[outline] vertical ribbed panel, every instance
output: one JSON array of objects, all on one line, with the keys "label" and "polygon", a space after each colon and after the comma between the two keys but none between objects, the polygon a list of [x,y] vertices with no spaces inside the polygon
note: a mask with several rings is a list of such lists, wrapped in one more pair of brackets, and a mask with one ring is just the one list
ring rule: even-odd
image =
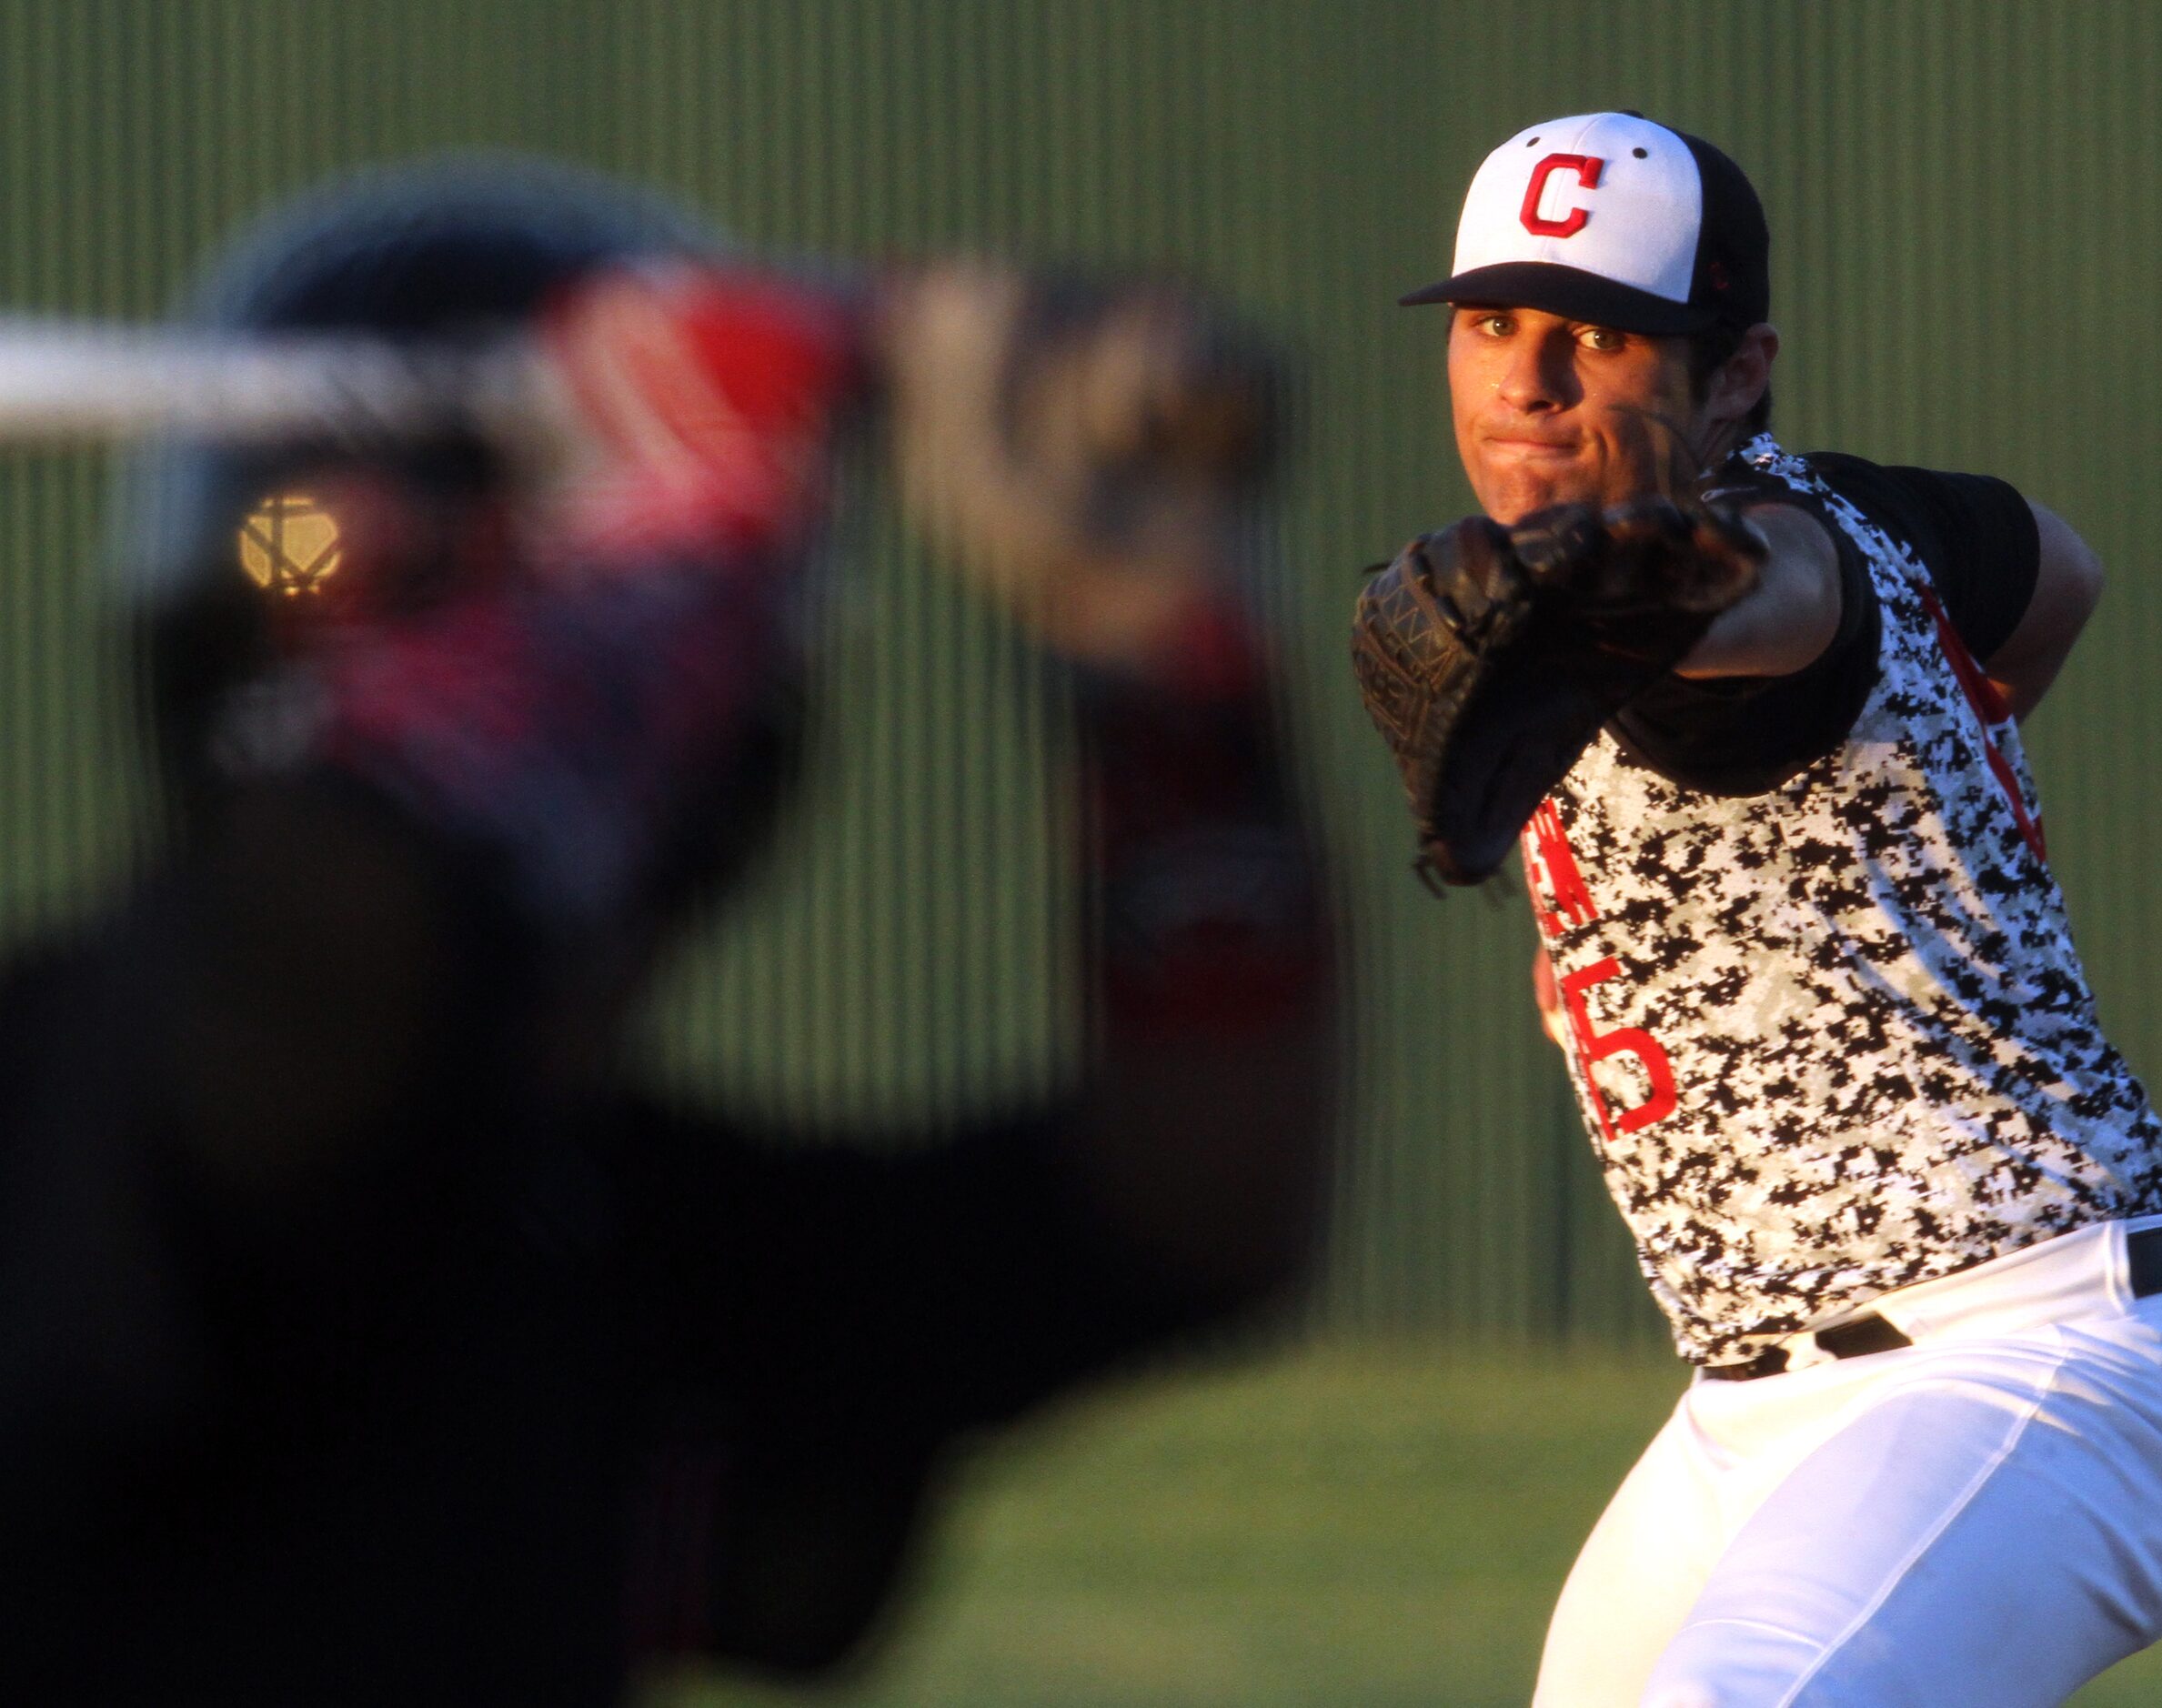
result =
[{"label": "vertical ribbed panel", "polygon": [[[545,147],[655,181],[691,198],[752,248],[862,259],[948,243],[1173,266],[1233,296],[1305,359],[1304,438],[1282,501],[1272,606],[1284,615],[1299,723],[1340,869],[1353,1012],[1343,1221],[1331,1299],[1342,1317],[1493,1331],[1644,1332],[1646,1308],[1524,990],[1531,933],[1513,894],[1430,901],[1408,876],[1409,839],[1393,777],[1353,698],[1342,638],[1358,568],[1467,507],[1442,394],[1443,316],[1397,312],[1393,297],[1445,269],[1460,188],[1490,143],[1538,116],[1631,105],[1720,141],[1755,176],[1774,219],[1780,427],[1791,443],[2002,474],[2074,519],[2118,571],[2105,614],[2032,734],[2058,858],[2113,1030],[2137,1062],[2162,1068],[2148,759],[2162,744],[2154,427],[2161,184],[2149,169],[2162,23],[2137,1],[1884,0],[1838,5],[1658,0],[1414,5],[1397,0],[373,0],[367,6],[264,0],[0,0],[0,305],[117,315],[156,313],[210,243],[254,207],[339,166],[447,146]],[[1058,715],[1035,661],[903,541],[880,499],[849,517],[811,782],[758,884],[671,966],[652,1029],[655,1072],[681,1086],[831,1120],[975,1109],[1057,1081],[1072,1065]],[[93,457],[0,457],[0,940],[16,941],[108,893],[147,835],[100,554],[103,471]]]}]

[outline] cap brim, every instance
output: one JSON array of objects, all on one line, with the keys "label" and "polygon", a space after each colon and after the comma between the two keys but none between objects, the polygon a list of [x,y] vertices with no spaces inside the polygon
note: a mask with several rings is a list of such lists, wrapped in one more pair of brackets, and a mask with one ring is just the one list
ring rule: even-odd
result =
[{"label": "cap brim", "polygon": [[1715,312],[1660,296],[1589,272],[1549,263],[1514,262],[1473,269],[1400,297],[1400,306],[1442,303],[1490,307],[1527,307],[1623,331],[1659,336],[1689,334],[1707,329],[1717,320]]}]

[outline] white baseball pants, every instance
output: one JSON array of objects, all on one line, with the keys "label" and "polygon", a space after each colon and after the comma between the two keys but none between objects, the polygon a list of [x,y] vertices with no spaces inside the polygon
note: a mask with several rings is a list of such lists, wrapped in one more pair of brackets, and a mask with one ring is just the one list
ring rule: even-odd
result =
[{"label": "white baseball pants", "polygon": [[2162,1296],[2132,1297],[2125,1256],[2126,1231],[2162,1223],[2156,1217],[2087,1228],[1954,1276],[1888,1294],[1873,1307],[1915,1341],[1913,1346],[1834,1362],[1800,1335],[1788,1372],[1745,1381],[1697,1381],[1625,1481],[1588,1540],[1561,1594],[1544,1654],[1534,1708],[2054,1708],[2096,1673],[2162,1637]]}]

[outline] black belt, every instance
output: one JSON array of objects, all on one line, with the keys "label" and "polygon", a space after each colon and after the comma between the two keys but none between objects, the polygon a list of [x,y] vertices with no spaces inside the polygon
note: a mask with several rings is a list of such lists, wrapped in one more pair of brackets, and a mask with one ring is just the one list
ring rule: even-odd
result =
[{"label": "black belt", "polygon": [[[1880,1315],[1873,1312],[1815,1333],[1815,1345],[1835,1359],[1841,1360],[1910,1347],[1912,1339]],[[2127,1239],[2127,1264],[2132,1294],[2138,1299],[2162,1293],[2162,1226],[2132,1232]],[[1709,1381],[1745,1381],[1785,1372],[1789,1361],[1785,1346],[1773,1346],[1746,1362],[1703,1367],[1702,1375]]]}]

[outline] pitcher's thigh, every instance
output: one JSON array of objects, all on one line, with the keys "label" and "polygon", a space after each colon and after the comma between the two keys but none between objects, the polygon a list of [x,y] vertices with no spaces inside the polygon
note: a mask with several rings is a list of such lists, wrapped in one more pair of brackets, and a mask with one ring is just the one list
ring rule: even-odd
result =
[{"label": "pitcher's thigh", "polygon": [[2154,1640],[2162,1621],[2162,1443],[2150,1408],[2112,1397],[2121,1370],[2083,1371],[2077,1359],[1980,1364],[1890,1395],[1805,1458],[1737,1532],[1653,1674],[1644,1708],[2054,1708],[2087,1679]]},{"label": "pitcher's thigh", "polygon": [[1690,1462],[1677,1423],[1670,1422],[1633,1468],[1590,1534],[1564,1586],[1545,1640],[1534,1708],[1635,1708],[1652,1667],[1694,1603],[1719,1549],[1715,1502]]}]

